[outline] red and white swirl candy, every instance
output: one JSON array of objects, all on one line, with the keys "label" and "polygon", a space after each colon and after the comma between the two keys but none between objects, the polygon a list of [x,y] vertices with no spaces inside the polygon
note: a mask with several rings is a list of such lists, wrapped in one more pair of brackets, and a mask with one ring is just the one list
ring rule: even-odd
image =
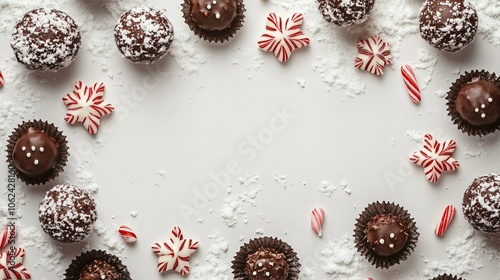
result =
[{"label": "red and white swirl candy", "polygon": [[320,237],[322,236],[322,227],[324,220],[324,216],[325,214],[323,209],[321,208],[315,208],[312,210],[311,219],[311,227],[314,232]]},{"label": "red and white swirl candy", "polygon": [[442,216],[434,231],[435,235],[439,237],[443,235],[449,226],[454,217],[456,210],[456,208],[452,205],[447,205]]},{"label": "red and white swirl candy", "polygon": [[4,85],[5,81],[3,75],[3,74],[0,70],[0,87],[2,87]]},{"label": "red and white swirl candy", "polygon": [[[0,249],[4,247],[8,244],[9,244],[9,241],[14,238],[16,234],[14,229],[11,233],[11,229],[7,226],[4,230],[0,235]],[[12,233],[12,237],[11,235]]]},{"label": "red and white swirl candy", "polygon": [[130,243],[138,241],[137,240],[137,236],[135,232],[129,227],[125,225],[121,225],[118,230],[120,234],[126,243]]},{"label": "red and white swirl candy", "polygon": [[417,83],[416,77],[414,72],[410,65],[406,64],[402,66],[401,67],[401,71],[404,81],[406,87],[410,98],[414,103],[418,104],[421,100],[421,96],[419,87]]}]

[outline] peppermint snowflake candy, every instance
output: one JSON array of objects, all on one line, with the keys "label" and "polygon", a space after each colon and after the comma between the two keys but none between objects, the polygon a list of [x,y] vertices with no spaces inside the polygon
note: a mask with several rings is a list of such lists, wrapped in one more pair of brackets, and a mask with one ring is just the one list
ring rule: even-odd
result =
[{"label": "peppermint snowflake candy", "polygon": [[5,81],[3,75],[3,74],[0,70],[0,87],[2,87],[4,85]]},{"label": "peppermint snowflake candy", "polygon": [[292,52],[296,49],[306,46],[310,44],[310,39],[299,29],[304,19],[302,13],[294,13],[291,18],[287,18],[284,20],[274,13],[270,13],[267,18],[266,29],[266,33],[263,34],[258,42],[258,45],[261,50],[273,52],[280,62],[286,62],[289,58]]},{"label": "peppermint snowflake candy", "polygon": [[456,211],[456,208],[452,205],[447,205],[442,216],[434,231],[435,235],[439,237],[442,236],[447,229],[449,225],[453,219]]},{"label": "peppermint snowflake candy", "polygon": [[354,66],[359,69],[368,71],[376,75],[382,75],[384,70],[385,66],[393,63],[392,56],[390,52],[390,43],[383,41],[377,34],[365,40],[360,40],[357,42],[358,54],[355,60]]},{"label": "peppermint snowflake candy", "polygon": [[401,71],[404,81],[406,87],[411,100],[415,103],[418,104],[421,100],[421,96],[419,87],[417,83],[416,77],[413,70],[410,65],[406,64],[406,65],[401,66]]},{"label": "peppermint snowflake candy", "polygon": [[452,155],[456,147],[456,142],[453,140],[449,140],[441,143],[434,139],[432,135],[426,134],[424,138],[424,147],[420,150],[414,153],[410,158],[411,161],[423,167],[427,179],[432,182],[437,182],[443,172],[446,171],[456,170],[459,166],[459,162],[452,157]]},{"label": "peppermint snowflake candy", "polygon": [[125,225],[121,225],[118,230],[119,233],[126,243],[132,243],[137,241],[137,234],[129,227]]},{"label": "peppermint snowflake candy", "polygon": [[71,124],[81,122],[86,129],[92,134],[95,134],[100,124],[100,118],[114,111],[114,107],[110,104],[103,101],[104,87],[103,83],[96,83],[91,87],[86,86],[79,80],[75,85],[75,90],[71,93],[63,97],[63,101],[67,107],[68,111],[64,120]]},{"label": "peppermint snowflake candy", "polygon": [[171,236],[167,241],[160,243],[155,243],[152,247],[153,252],[158,255],[158,263],[157,267],[159,272],[165,272],[170,270],[174,270],[183,275],[189,274],[190,269],[189,265],[190,255],[198,249],[198,242],[191,239],[184,239],[183,235],[179,227],[174,227]]},{"label": "peppermint snowflake candy", "polygon": [[314,232],[320,237],[322,236],[322,225],[324,221],[324,216],[325,214],[324,209],[320,208],[315,208],[312,210],[311,219],[311,227]]},{"label": "peppermint snowflake candy", "polygon": [[[11,255],[12,251],[8,251],[0,253],[0,279],[5,280],[15,279],[20,280],[24,280],[31,279],[31,275],[23,265],[23,262],[25,254],[25,250],[22,248],[17,248],[13,251],[14,255]],[[12,264],[12,258],[14,259]]]}]

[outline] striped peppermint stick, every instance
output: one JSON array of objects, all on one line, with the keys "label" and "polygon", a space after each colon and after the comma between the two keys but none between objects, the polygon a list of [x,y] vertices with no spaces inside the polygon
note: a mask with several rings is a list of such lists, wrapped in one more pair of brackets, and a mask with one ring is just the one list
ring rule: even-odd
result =
[{"label": "striped peppermint stick", "polygon": [[5,81],[3,75],[3,74],[0,70],[0,87],[2,87],[4,85]]},{"label": "striped peppermint stick", "polygon": [[119,227],[118,231],[119,233],[126,243],[130,243],[138,241],[137,240],[137,234],[129,227],[125,225],[123,225]]},{"label": "striped peppermint stick", "polygon": [[[0,249],[4,247],[8,244],[9,244],[9,236],[11,232],[9,228],[10,227],[6,227],[2,233],[1,232],[0,239]],[[13,238],[15,236],[15,232],[14,230],[14,235],[10,238]]]},{"label": "striped peppermint stick", "polygon": [[447,205],[442,216],[434,231],[435,235],[439,237],[443,235],[449,226],[454,217],[456,210],[456,208],[452,205]]},{"label": "striped peppermint stick", "polygon": [[410,65],[406,64],[402,66],[401,67],[401,72],[410,98],[414,103],[418,104],[421,100],[421,96],[419,87],[417,83],[416,77],[413,70]]},{"label": "striped peppermint stick", "polygon": [[322,225],[324,221],[324,216],[325,214],[323,209],[321,208],[315,208],[312,210],[311,219],[311,227],[314,232],[318,234],[319,237],[323,236],[322,235]]}]

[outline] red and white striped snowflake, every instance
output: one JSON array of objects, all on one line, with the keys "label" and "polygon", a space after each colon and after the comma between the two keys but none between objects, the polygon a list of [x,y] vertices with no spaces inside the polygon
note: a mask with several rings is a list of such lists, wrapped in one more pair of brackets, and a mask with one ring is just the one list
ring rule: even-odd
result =
[{"label": "red and white striped snowflake", "polygon": [[287,18],[284,20],[274,13],[270,13],[267,18],[266,29],[266,33],[263,34],[258,42],[258,45],[261,50],[273,52],[280,62],[286,62],[289,58],[292,52],[296,49],[309,45],[310,41],[300,29],[300,27],[304,19],[302,13],[294,13],[291,18]]},{"label": "red and white striped snowflake", "polygon": [[63,97],[63,101],[67,107],[68,111],[64,120],[71,124],[81,122],[86,129],[92,134],[95,134],[100,124],[100,118],[113,112],[114,108],[111,104],[107,103],[103,100],[104,88],[105,90],[103,83],[96,83],[91,87],[86,86],[79,80],[75,85],[75,90],[71,93]]},{"label": "red and white striped snowflake", "polygon": [[456,142],[453,140],[449,140],[441,143],[434,139],[432,135],[426,134],[424,138],[424,146],[421,150],[414,153],[410,158],[411,161],[423,167],[427,179],[432,182],[437,182],[443,172],[446,171],[456,170],[459,166],[459,162],[452,157],[452,155],[456,147]]},{"label": "red and white striped snowflake", "polygon": [[31,275],[23,265],[23,262],[25,254],[25,250],[22,248],[17,248],[12,251],[8,251],[0,253],[0,279],[5,280],[13,280],[15,279],[20,280],[24,280],[31,279]]},{"label": "red and white striped snowflake", "polygon": [[178,272],[182,275],[186,275],[189,274],[190,269],[189,265],[190,255],[198,249],[198,242],[191,239],[184,239],[183,235],[179,227],[174,227],[172,231],[172,235],[168,241],[160,243],[155,243],[152,247],[153,252],[158,255],[158,263],[157,267],[159,272],[165,272],[170,270],[174,270]]},{"label": "red and white striped snowflake", "polygon": [[392,56],[390,52],[390,43],[383,41],[377,34],[365,40],[360,40],[357,42],[358,54],[355,60],[355,67],[372,73],[376,75],[382,75],[384,71],[385,66],[393,63]]}]

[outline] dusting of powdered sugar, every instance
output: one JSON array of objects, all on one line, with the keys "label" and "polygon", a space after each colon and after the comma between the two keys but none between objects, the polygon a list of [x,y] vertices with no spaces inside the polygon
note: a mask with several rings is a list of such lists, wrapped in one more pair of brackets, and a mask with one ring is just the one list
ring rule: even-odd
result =
[{"label": "dusting of powdered sugar", "polygon": [[433,54],[429,51],[424,49],[419,49],[418,52],[418,56],[419,62],[413,65],[417,69],[421,69],[427,72],[427,76],[423,79],[419,79],[419,86],[421,90],[424,90],[429,85],[436,73],[435,67],[438,61],[438,60],[435,54]]},{"label": "dusting of powdered sugar", "polygon": [[261,190],[261,188],[255,188],[249,191],[234,195],[229,194],[224,200],[223,205],[220,211],[221,216],[226,226],[231,227],[236,227],[237,221],[243,218],[243,222],[246,223],[248,220],[247,211],[247,204],[253,207],[257,206],[256,200],[257,195]]},{"label": "dusting of powdered sugar", "polygon": [[227,253],[229,248],[229,244],[226,240],[216,228],[212,234],[207,236],[211,242],[206,255],[204,262],[196,261],[191,271],[190,276],[194,279],[207,279],[228,280],[232,278],[230,265],[231,263],[228,258]]},{"label": "dusting of powdered sugar", "polygon": [[97,235],[101,237],[102,242],[101,247],[110,253],[115,255],[119,257],[123,257],[123,251],[125,247],[123,240],[118,233],[117,229],[119,228],[117,225],[112,223],[108,225],[104,224],[98,220],[94,223],[94,230]]},{"label": "dusting of powdered sugar", "polygon": [[319,248],[319,254],[321,262],[320,268],[327,274],[334,279],[361,279],[363,272],[367,268],[364,264],[364,260],[358,252],[355,247],[354,237],[353,237],[348,234],[342,234],[329,241],[323,242]]},{"label": "dusting of powdered sugar", "polygon": [[49,239],[47,235],[37,228],[33,227],[22,227],[22,231],[18,235],[18,243],[22,246],[28,251],[33,248],[37,248],[42,254],[42,256],[36,262],[34,266],[36,268],[40,267],[44,268],[48,271],[54,271],[60,280],[61,278],[62,280],[64,271],[62,265],[61,267],[61,262],[64,257],[63,251],[61,247],[49,241]]}]

